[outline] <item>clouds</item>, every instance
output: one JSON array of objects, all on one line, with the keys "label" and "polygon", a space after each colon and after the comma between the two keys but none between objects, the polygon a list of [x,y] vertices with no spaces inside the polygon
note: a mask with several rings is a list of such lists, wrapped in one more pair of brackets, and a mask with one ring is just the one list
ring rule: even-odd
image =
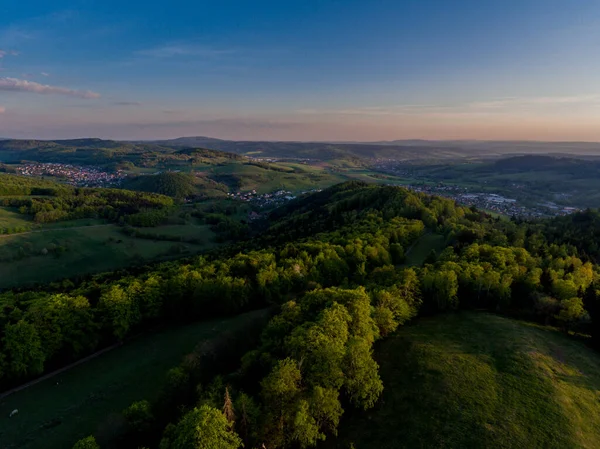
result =
[{"label": "clouds", "polygon": [[596,94],[588,94],[584,95],[560,96],[530,97],[511,97],[498,99],[489,101],[475,102],[468,104],[469,107],[475,109],[498,109],[523,107],[542,106],[579,105],[587,105],[600,104],[600,95]]},{"label": "clouds", "polygon": [[53,94],[62,95],[86,99],[96,99],[100,97],[100,94],[87,90],[78,90],[61,87],[42,84],[36,82],[14,78],[0,77],[0,91],[26,92],[42,94]]},{"label": "clouds", "polygon": [[3,114],[5,111],[6,113],[6,111],[5,107],[0,106],[0,114]]},{"label": "clouds", "polygon": [[19,54],[19,52],[14,51],[4,50],[0,49],[0,59],[1,59],[7,56],[18,56]]},{"label": "clouds", "polygon": [[473,116],[491,116],[533,114],[541,115],[556,114],[564,114],[566,110],[579,110],[583,108],[600,108],[600,94],[586,94],[584,95],[525,97],[512,97],[452,104],[401,104],[386,106],[362,106],[334,109],[317,109],[311,108],[299,109],[294,112],[301,116],[329,116],[365,118],[389,116],[391,118],[412,116],[443,117],[447,118]]},{"label": "clouds", "polygon": [[214,57],[232,54],[236,51],[232,49],[221,49],[209,46],[186,43],[174,43],[138,51],[134,54],[141,56],[162,59],[187,56],[210,57]]},{"label": "clouds", "polygon": [[142,103],[135,101],[116,101],[112,103],[112,104],[116,106],[142,106]]}]

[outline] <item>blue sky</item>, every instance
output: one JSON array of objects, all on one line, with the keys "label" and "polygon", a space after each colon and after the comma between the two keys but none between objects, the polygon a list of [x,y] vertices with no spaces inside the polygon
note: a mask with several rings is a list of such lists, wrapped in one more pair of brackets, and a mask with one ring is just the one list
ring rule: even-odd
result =
[{"label": "blue sky", "polygon": [[375,140],[408,138],[467,139],[600,140],[600,2],[543,0],[285,1],[92,1],[4,0],[0,6],[0,137],[61,138],[91,136],[122,139],[145,139],[197,135],[239,139],[298,140]]}]

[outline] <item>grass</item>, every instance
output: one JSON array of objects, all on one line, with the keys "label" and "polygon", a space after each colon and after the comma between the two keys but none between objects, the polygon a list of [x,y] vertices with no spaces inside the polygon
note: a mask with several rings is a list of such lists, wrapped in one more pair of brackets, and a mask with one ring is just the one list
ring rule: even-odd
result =
[{"label": "grass", "polygon": [[348,448],[352,442],[359,449],[425,448],[600,448],[600,355],[580,342],[570,338],[556,330],[483,313],[460,313],[421,319],[416,323],[404,327],[378,345],[376,355],[385,389],[381,399],[373,410],[352,415],[343,421],[338,440],[330,443],[330,447]]},{"label": "grass", "polygon": [[146,232],[155,233],[186,238],[200,238],[206,241],[206,247],[211,245],[210,239],[215,235],[210,229],[210,225],[185,224],[187,225],[164,225],[154,228],[135,228],[142,232]]},{"label": "grass", "polygon": [[25,216],[18,213],[17,211],[10,208],[0,207],[0,229],[5,229],[9,228],[13,229],[19,227],[26,228],[30,228],[34,223]]},{"label": "grass", "polygon": [[[48,282],[66,277],[112,270],[155,260],[195,253],[211,247],[214,234],[208,227],[191,225],[165,226],[165,233],[178,233],[182,235],[198,236],[204,240],[205,244],[184,243],[186,253],[173,254],[175,242],[140,239],[124,235],[116,224],[62,229],[53,229],[21,235],[13,235],[0,238],[0,288],[25,285],[37,282]],[[57,257],[51,254],[42,254],[44,248],[48,249],[54,246],[61,246],[67,249]],[[22,258],[15,260],[20,248],[24,248],[27,252]],[[150,232],[163,233],[162,227],[146,228]]]},{"label": "grass", "polygon": [[437,252],[441,251],[445,246],[445,241],[444,236],[437,234],[425,234],[407,251],[405,265],[410,266],[419,266],[423,264],[430,253],[433,249]]},{"label": "grass", "polygon": [[[136,400],[156,398],[167,370],[179,364],[182,357],[193,350],[200,341],[213,338],[225,331],[241,330],[250,323],[267,316],[265,310],[240,315],[232,318],[166,329],[160,332],[143,336],[72,369],[9,396],[0,402],[0,446],[4,449],[33,449],[70,448],[78,439],[96,432],[98,424],[111,414],[119,412]],[[47,423],[60,419],[60,425],[48,428]],[[19,409],[19,414],[12,418],[7,417],[13,409]]]},{"label": "grass", "polygon": [[345,177],[325,172],[322,168],[293,163],[289,164],[280,162],[272,166],[292,170],[296,168],[302,169],[302,173],[284,172],[273,170],[267,170],[254,165],[235,163],[206,167],[205,171],[217,180],[226,184],[231,184],[231,191],[247,191],[255,189],[259,193],[267,193],[282,189],[297,192],[318,188],[324,188],[343,181]]}]

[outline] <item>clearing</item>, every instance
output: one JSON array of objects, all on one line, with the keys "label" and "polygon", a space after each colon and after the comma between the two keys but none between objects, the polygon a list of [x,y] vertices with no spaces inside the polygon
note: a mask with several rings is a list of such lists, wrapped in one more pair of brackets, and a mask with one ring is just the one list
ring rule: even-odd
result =
[{"label": "clearing", "polygon": [[406,253],[406,257],[405,266],[421,266],[425,261],[431,252],[433,250],[439,253],[445,246],[445,239],[443,235],[430,233],[426,233],[409,248]]},{"label": "clearing", "polygon": [[376,354],[385,390],[379,403],[369,412],[356,412],[342,420],[339,439],[331,442],[326,447],[348,448],[352,442],[359,449],[419,448],[600,448],[600,355],[581,342],[567,336],[554,329],[484,313],[464,312],[421,319],[398,330],[396,334],[378,344]]},{"label": "clearing", "polygon": [[[175,327],[142,336],[100,356],[7,397],[0,401],[0,439],[2,449],[31,449],[70,448],[79,439],[95,432],[99,423],[112,413],[119,412],[136,400],[155,398],[169,369],[178,365],[184,355],[192,351],[199,342],[213,338],[224,332],[240,330],[257,320],[264,319],[268,314],[268,310],[259,310],[230,318]],[[19,409],[19,415],[9,418],[12,409]]]},{"label": "clearing", "polygon": [[[61,228],[48,228],[27,233],[3,236],[0,240],[0,288],[6,288],[53,281],[62,278],[113,270],[130,266],[194,254],[213,247],[214,234],[208,226],[188,225],[173,225],[144,228],[145,232],[174,235],[184,238],[198,238],[201,244],[137,238],[123,234],[120,227],[112,224],[83,226],[68,228],[70,222],[64,222]],[[54,227],[62,224],[55,222]]]}]

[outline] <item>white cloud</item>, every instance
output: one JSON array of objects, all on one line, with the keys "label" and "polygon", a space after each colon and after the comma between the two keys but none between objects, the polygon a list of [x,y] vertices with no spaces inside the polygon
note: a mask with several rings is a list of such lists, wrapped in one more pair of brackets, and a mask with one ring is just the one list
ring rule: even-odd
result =
[{"label": "white cloud", "polygon": [[141,50],[136,52],[136,55],[155,58],[169,58],[185,56],[189,56],[212,57],[225,55],[235,53],[235,50],[231,49],[222,49],[201,45],[182,43],[184,44],[169,44],[149,49]]},{"label": "white cloud", "polygon": [[545,106],[576,104],[600,104],[600,95],[596,94],[589,94],[585,95],[564,96],[544,97],[511,97],[498,99],[487,101],[469,103],[467,106],[476,109],[496,109],[510,107]]},{"label": "white cloud", "polygon": [[134,101],[117,101],[112,103],[114,104],[112,105],[121,106],[141,106],[142,104],[142,103]]},{"label": "white cloud", "polygon": [[6,50],[0,50],[0,59],[4,58],[6,56],[18,56],[19,54],[19,52]]},{"label": "white cloud", "polygon": [[387,106],[363,106],[338,109],[302,109],[296,110],[296,114],[310,116],[360,116],[364,117],[373,116],[412,116],[419,115],[452,117],[453,116],[478,115],[494,115],[512,113],[525,113],[534,111],[535,113],[564,111],[564,107],[572,106],[583,107],[595,107],[600,106],[600,94],[586,94],[586,95],[535,97],[512,97],[489,100],[455,104],[402,104]]},{"label": "white cloud", "polygon": [[77,90],[61,87],[46,85],[31,81],[14,78],[0,77],[0,91],[8,91],[29,92],[43,94],[56,94],[88,99],[95,99],[100,97],[100,94],[87,90]]},{"label": "white cloud", "polygon": [[40,76],[41,75],[45,77],[49,77],[50,75],[49,73],[45,72],[40,72]]}]

